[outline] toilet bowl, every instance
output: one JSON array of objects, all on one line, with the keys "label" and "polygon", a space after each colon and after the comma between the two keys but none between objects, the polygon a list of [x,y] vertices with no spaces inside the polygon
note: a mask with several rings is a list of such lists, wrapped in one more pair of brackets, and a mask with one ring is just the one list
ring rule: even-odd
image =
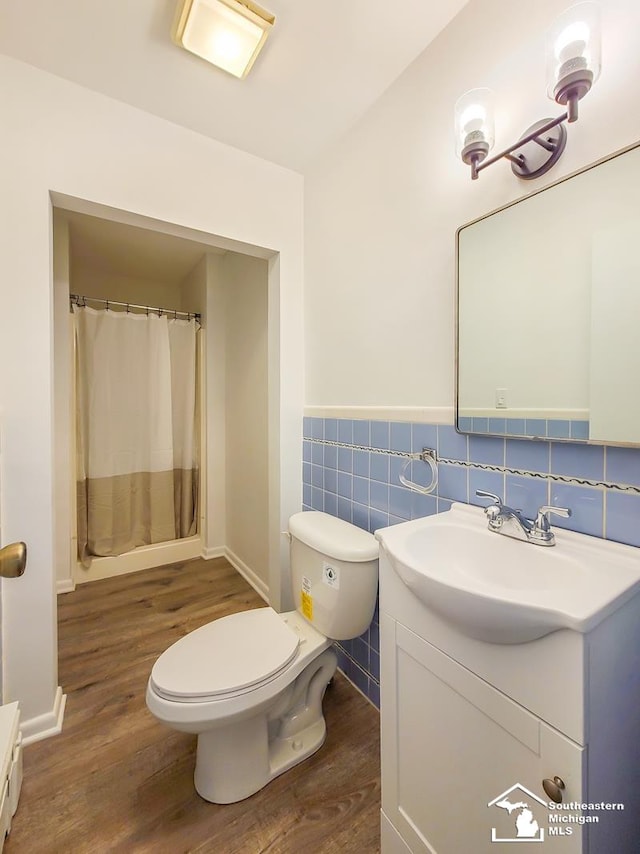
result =
[{"label": "toilet bowl", "polygon": [[153,667],[146,691],[147,706],[156,718],[172,728],[199,735],[194,779],[196,790],[206,800],[221,804],[239,801],[255,793],[275,777],[307,758],[322,746],[327,731],[321,705],[325,690],[335,671],[338,659],[331,647],[333,640],[355,637],[365,631],[372,618],[377,592],[377,543],[371,534],[326,514],[313,511],[294,515],[290,521],[292,583],[298,610],[280,614],[268,607],[237,613],[215,620],[183,637],[162,654]]}]

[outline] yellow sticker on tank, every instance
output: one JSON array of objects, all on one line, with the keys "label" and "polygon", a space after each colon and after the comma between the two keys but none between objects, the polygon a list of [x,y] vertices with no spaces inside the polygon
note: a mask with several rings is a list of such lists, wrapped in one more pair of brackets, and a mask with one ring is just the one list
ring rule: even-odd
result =
[{"label": "yellow sticker on tank", "polygon": [[312,596],[302,590],[301,595],[301,600],[302,612],[305,618],[311,621],[313,620],[313,601]]}]

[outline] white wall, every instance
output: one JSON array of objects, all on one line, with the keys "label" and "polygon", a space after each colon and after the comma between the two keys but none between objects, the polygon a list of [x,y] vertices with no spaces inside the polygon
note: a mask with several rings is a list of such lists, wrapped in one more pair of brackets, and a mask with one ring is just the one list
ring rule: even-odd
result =
[{"label": "white wall", "polygon": [[278,524],[270,531],[270,550],[279,560],[271,565],[273,602],[279,606],[279,577],[286,573],[286,552],[281,547],[278,531],[301,503],[300,469],[302,378],[302,177],[5,57],[0,57],[0,99],[3,104],[3,132],[0,136],[1,177],[0,257],[2,261],[2,311],[0,315],[0,416],[3,424],[1,524],[6,541],[24,539],[29,546],[29,562],[24,578],[2,583],[2,617],[5,701],[20,699],[27,737],[36,737],[59,726],[60,698],[57,680],[53,508],[53,409],[52,228],[51,193],[89,202],[76,204],[79,211],[100,215],[97,204],[166,223],[255,247],[263,247],[262,257],[269,257],[269,285],[280,315],[279,337],[273,342],[280,358],[283,397],[276,411],[269,411],[277,444],[271,446],[271,464],[282,473],[277,485]]},{"label": "white wall", "polygon": [[206,311],[207,262],[206,253],[202,257],[198,262],[180,283],[181,300],[180,301],[180,310],[195,312],[202,314]]},{"label": "white wall", "polygon": [[72,456],[71,431],[75,429],[72,383],[74,354],[69,307],[70,258],[69,251],[69,225],[64,213],[56,211],[54,216],[53,239],[53,307],[55,334],[53,338],[53,354],[54,386],[57,392],[53,400],[54,412],[54,529],[55,549],[54,554],[56,590],[73,590],[72,571],[72,555],[77,554],[77,538],[71,538],[73,516],[76,508],[75,479],[70,476],[75,469],[75,461]]},{"label": "white wall", "polygon": [[267,262],[260,259],[250,258],[230,253],[223,258],[226,307],[226,544],[236,562],[240,561],[254,576],[253,581],[262,592],[268,590],[268,518],[268,289]]},{"label": "white wall", "polygon": [[[197,514],[198,516],[197,531],[200,536],[202,553],[207,549],[206,533],[207,529],[207,489],[209,458],[206,439],[208,426],[207,419],[202,416],[203,408],[208,405],[206,384],[207,368],[207,330],[206,325],[197,332],[197,374],[196,381],[199,392],[196,398],[196,423],[201,427],[198,439],[198,455],[200,474],[200,483]],[[203,325],[206,317],[207,291],[207,254],[203,254],[201,259],[180,283],[181,297],[180,309],[200,313]]]},{"label": "white wall", "polygon": [[560,163],[543,178],[523,183],[514,177],[507,162],[492,165],[474,183],[454,153],[453,112],[457,97],[473,87],[488,86],[496,92],[496,151],[515,141],[536,120],[562,111],[546,97],[544,31],[567,4],[567,0],[542,0],[525,8],[511,0],[473,0],[391,87],[358,124],[311,168],[305,178],[305,245],[306,401],[309,406],[452,407],[454,394],[454,354],[455,232],[457,227],[640,138],[640,53],[636,36],[640,28],[640,7],[635,0],[608,0],[604,3],[603,74],[582,104],[579,122],[569,127],[567,148]]},{"label": "white wall", "polygon": [[202,314],[206,339],[205,385],[208,410],[206,421],[206,464],[207,468],[206,487],[206,502],[208,509],[203,529],[204,553],[207,557],[222,555],[226,541],[226,419],[225,414],[226,398],[226,309],[224,279],[221,267],[222,256],[208,253],[205,260],[206,300]]},{"label": "white wall", "polygon": [[[269,354],[277,345],[279,330],[274,318],[269,316],[270,299],[277,299],[277,293],[270,294],[268,261],[229,251],[226,255],[208,254],[205,259],[206,303],[202,310],[207,357],[205,366],[208,407],[206,430],[207,503],[209,508],[203,523],[204,555],[213,556],[225,553],[261,593],[274,601],[270,565],[280,565],[280,546],[277,498],[269,500],[269,490],[279,491],[279,475],[269,448],[269,406],[279,395],[279,379],[269,380]],[[201,277],[199,264],[190,277]],[[289,576],[284,572],[282,576],[284,586]],[[277,536],[270,537],[271,528]]]},{"label": "white wall", "polygon": [[181,310],[183,306],[183,293],[180,285],[173,282],[164,282],[112,273],[103,270],[85,262],[74,262],[71,266],[70,286],[71,292],[90,297],[114,299],[112,300],[169,309]]}]

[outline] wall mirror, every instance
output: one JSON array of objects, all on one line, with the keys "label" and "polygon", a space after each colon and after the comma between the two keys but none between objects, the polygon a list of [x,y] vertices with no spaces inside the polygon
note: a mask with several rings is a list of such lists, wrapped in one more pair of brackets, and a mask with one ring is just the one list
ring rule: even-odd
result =
[{"label": "wall mirror", "polygon": [[458,348],[457,359],[457,429],[461,432],[590,442],[597,444],[640,445],[640,142],[546,188],[461,227],[457,233]]}]

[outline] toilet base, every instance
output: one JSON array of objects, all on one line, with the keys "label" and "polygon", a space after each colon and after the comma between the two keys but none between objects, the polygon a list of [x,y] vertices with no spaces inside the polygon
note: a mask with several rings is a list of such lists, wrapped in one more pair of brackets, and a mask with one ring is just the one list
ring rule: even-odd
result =
[{"label": "toilet base", "polygon": [[324,743],[326,736],[326,725],[323,717],[297,735],[278,740],[272,744],[271,757],[271,779],[290,769],[316,752]]},{"label": "toilet base", "polygon": [[[268,763],[260,762],[254,754],[249,766],[242,767],[238,763],[236,755],[232,766],[224,762],[218,739],[210,737],[220,735],[217,731],[201,734],[198,738],[197,756],[194,782],[196,790],[203,799],[216,804],[227,804],[246,799],[257,792],[278,776],[308,758],[323,745],[326,735],[326,726],[323,718],[294,737],[279,739],[272,743]],[[213,762],[208,760],[212,752],[215,758]],[[228,733],[224,743],[228,746]]]},{"label": "toilet base", "polygon": [[326,727],[321,705],[325,689],[336,668],[336,658],[333,650],[326,650],[307,671],[299,676],[306,695],[303,702],[296,701],[293,708],[279,720],[279,734],[269,737],[270,722],[266,712],[225,726],[200,733],[198,737],[194,782],[196,790],[202,798],[212,803],[227,804],[242,800],[254,794],[276,777],[303,761],[317,751],[325,741]]}]

